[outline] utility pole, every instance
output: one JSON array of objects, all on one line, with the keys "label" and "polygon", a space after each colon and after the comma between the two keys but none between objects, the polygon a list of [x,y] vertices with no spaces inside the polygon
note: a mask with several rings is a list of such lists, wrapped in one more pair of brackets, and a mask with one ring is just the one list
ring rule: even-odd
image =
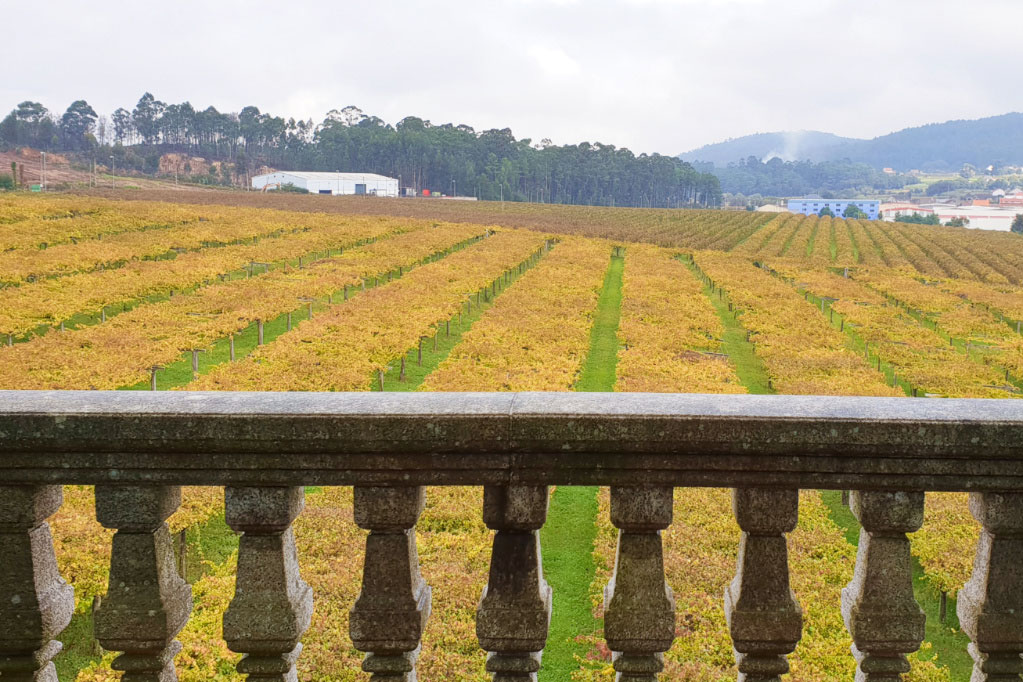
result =
[{"label": "utility pole", "polygon": [[111,179],[111,188],[114,189],[114,156],[110,155],[110,159],[111,163],[110,167]]}]

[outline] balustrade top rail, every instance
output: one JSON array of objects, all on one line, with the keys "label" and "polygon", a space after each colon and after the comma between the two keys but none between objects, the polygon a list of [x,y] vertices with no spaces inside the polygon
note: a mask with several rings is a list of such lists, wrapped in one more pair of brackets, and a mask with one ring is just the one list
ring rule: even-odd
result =
[{"label": "balustrade top rail", "polygon": [[797,396],[557,393],[267,393],[0,391],[0,474],[7,483],[159,483],[181,485],[335,485],[596,484],[901,490],[1023,491],[1023,400],[954,400]]}]

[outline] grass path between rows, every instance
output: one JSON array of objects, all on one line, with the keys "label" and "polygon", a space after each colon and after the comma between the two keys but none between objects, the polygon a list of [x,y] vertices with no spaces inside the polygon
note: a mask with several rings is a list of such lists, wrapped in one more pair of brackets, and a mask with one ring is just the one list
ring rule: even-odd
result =
[{"label": "grass path between rows", "polygon": [[[595,576],[593,556],[598,508],[596,486],[560,486],[554,491],[546,523],[540,533],[545,576],[553,591],[553,610],[551,624],[539,678],[540,682],[566,682],[579,667],[578,657],[585,657],[590,647],[580,641],[582,637],[598,632],[603,625],[594,617],[589,595],[590,586]],[[624,260],[621,256],[613,256],[606,273],[590,336],[590,349],[574,390],[590,392],[612,392],[615,386],[618,343],[617,333],[620,317]]]}]

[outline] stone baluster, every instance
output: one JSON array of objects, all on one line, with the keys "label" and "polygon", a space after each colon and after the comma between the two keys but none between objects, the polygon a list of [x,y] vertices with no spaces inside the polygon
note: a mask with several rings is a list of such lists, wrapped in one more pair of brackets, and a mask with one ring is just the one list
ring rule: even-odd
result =
[{"label": "stone baluster", "polygon": [[857,680],[864,682],[898,682],[910,668],[906,655],[917,650],[924,637],[925,615],[915,600],[913,590],[910,544],[906,534],[918,530],[923,522],[924,496],[923,492],[894,492],[852,491],[850,507],[862,526],[854,577],[842,593],[842,613],[854,642],[852,650],[858,664]]},{"label": "stone baluster", "polygon": [[355,486],[354,491],[354,517],[358,526],[370,531],[367,538],[362,589],[350,614],[350,634],[355,648],[367,653],[362,665],[363,671],[371,673],[372,682],[416,682],[415,665],[419,653],[422,634],[430,612],[431,590],[420,574],[414,527],[425,505],[425,489],[421,487],[381,487]]},{"label": "stone baluster", "polygon": [[1023,494],[973,493],[970,497],[970,510],[982,527],[971,579],[958,594],[957,610],[962,629],[972,638],[969,651],[975,662],[972,682],[1019,682],[1023,669],[1023,582]]},{"label": "stone baluster", "polygon": [[494,538],[488,584],[484,590],[478,607],[476,628],[480,646],[489,653],[486,666],[487,671],[493,673],[494,682],[535,682],[548,632],[551,610],[551,589],[543,577],[539,532],[545,521],[548,507],[548,490],[546,486],[487,486],[484,490],[484,520],[488,527],[497,531]]},{"label": "stone baluster", "polygon": [[0,678],[7,682],[57,682],[56,671],[51,660],[62,648],[61,643],[53,639],[68,625],[74,611],[73,589],[59,575],[50,531],[46,520],[57,511],[62,503],[62,488],[57,485],[0,486],[0,643]]},{"label": "stone baluster", "polygon": [[310,624],[313,605],[312,590],[300,577],[297,553],[292,524],[304,507],[304,489],[300,487],[226,487],[226,523],[234,530],[242,533],[240,540],[235,595],[224,615],[223,632],[228,648],[245,655],[237,665],[238,671],[249,676],[248,680],[266,680],[272,682],[297,682],[295,663],[303,646],[299,640]]},{"label": "stone baluster", "polygon": [[781,676],[789,670],[786,656],[794,650],[801,636],[802,612],[790,587],[787,543],[785,534],[795,529],[798,519],[798,490],[742,489],[733,490],[733,510],[739,526],[743,532],[740,540],[736,576],[725,592],[725,610],[736,655],[740,682],[780,682]]},{"label": "stone baluster", "polygon": [[180,486],[96,485],[97,520],[104,526],[116,530],[113,540],[108,590],[95,612],[95,636],[105,650],[124,652],[113,661],[113,669],[124,671],[122,682],[175,682],[176,674],[173,658],[181,648],[175,637],[187,621],[192,608],[191,587],[178,575],[170,532],[165,521],[180,506]]},{"label": "stone baluster", "polygon": [[672,591],[665,581],[662,543],[660,531],[671,524],[673,509],[673,489],[669,487],[631,487],[611,486],[611,521],[619,530],[614,573],[604,592],[604,628],[607,644],[613,653],[613,661],[617,682],[656,682],[658,674],[663,670],[663,653],[669,649],[675,637],[675,605]]}]

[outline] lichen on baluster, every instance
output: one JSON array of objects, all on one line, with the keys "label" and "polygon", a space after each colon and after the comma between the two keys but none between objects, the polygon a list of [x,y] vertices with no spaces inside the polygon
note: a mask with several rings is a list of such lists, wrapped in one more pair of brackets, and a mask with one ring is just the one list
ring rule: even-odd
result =
[{"label": "lichen on baluster", "polygon": [[431,591],[420,574],[414,527],[425,506],[425,488],[416,486],[404,487],[383,487],[355,486],[354,491],[354,518],[359,527],[370,531],[367,537],[362,589],[350,613],[350,633],[355,649],[367,653],[362,665],[363,671],[371,673],[373,682],[416,682],[415,666],[425,625],[430,613]]},{"label": "lichen on baluster", "polygon": [[778,682],[789,669],[786,656],[794,650],[801,636],[802,612],[790,587],[787,543],[785,534],[795,529],[798,519],[798,491],[742,488],[733,490],[733,512],[742,531],[735,578],[725,591],[725,612],[734,646],[740,682]]},{"label": "lichen on baluster", "polygon": [[971,682],[1019,682],[1023,673],[1023,529],[1023,493],[971,493],[969,509],[982,528],[978,542],[972,577],[958,594],[957,611],[962,629],[971,639],[969,651],[975,663]]},{"label": "lichen on baluster", "polygon": [[607,644],[613,653],[613,664],[618,682],[655,682],[663,668],[663,653],[670,648],[675,636],[675,605],[673,595],[665,580],[661,531],[669,526],[672,520],[673,489],[669,487],[631,487],[611,486],[611,521],[619,530],[614,572],[604,592],[604,630]]},{"label": "lichen on baluster", "polygon": [[924,637],[925,615],[914,598],[910,543],[906,535],[919,529],[923,522],[924,492],[907,492],[852,491],[850,507],[862,526],[854,576],[850,583],[842,592],[842,613],[854,642],[852,650],[858,664],[857,680],[865,682],[899,682],[910,668],[906,654],[917,651]]},{"label": "lichen on baluster", "polygon": [[546,486],[486,486],[484,490],[484,520],[488,527],[497,531],[494,538],[488,584],[484,589],[477,612],[476,629],[481,648],[489,652],[486,665],[487,671],[492,673],[494,682],[536,682],[550,623],[552,591],[543,576],[539,531],[545,522],[548,506],[548,490]]},{"label": "lichen on baluster", "polygon": [[97,485],[96,490],[97,519],[105,527],[117,530],[113,539],[108,589],[95,613],[95,635],[104,649],[122,652],[112,663],[113,669],[124,671],[122,682],[173,682],[177,679],[173,659],[181,648],[175,637],[188,620],[192,606],[191,587],[178,575],[171,536],[165,520],[181,505],[180,486]]},{"label": "lichen on baluster", "polygon": [[52,659],[62,650],[62,644],[54,639],[69,623],[74,611],[74,590],[59,575],[50,531],[46,520],[58,510],[62,503],[62,488],[57,485],[28,485],[24,486],[0,486],[0,574],[0,677],[6,682],[58,682]]},{"label": "lichen on baluster", "polygon": [[228,487],[225,491],[225,516],[227,524],[234,530],[242,533],[239,544],[236,593],[224,615],[224,637],[230,650],[245,654],[236,668],[251,680],[265,680],[269,682],[298,682],[295,665],[302,648],[300,639],[310,624],[313,606],[312,589],[301,579],[292,524],[304,507],[304,489],[300,487]]}]

